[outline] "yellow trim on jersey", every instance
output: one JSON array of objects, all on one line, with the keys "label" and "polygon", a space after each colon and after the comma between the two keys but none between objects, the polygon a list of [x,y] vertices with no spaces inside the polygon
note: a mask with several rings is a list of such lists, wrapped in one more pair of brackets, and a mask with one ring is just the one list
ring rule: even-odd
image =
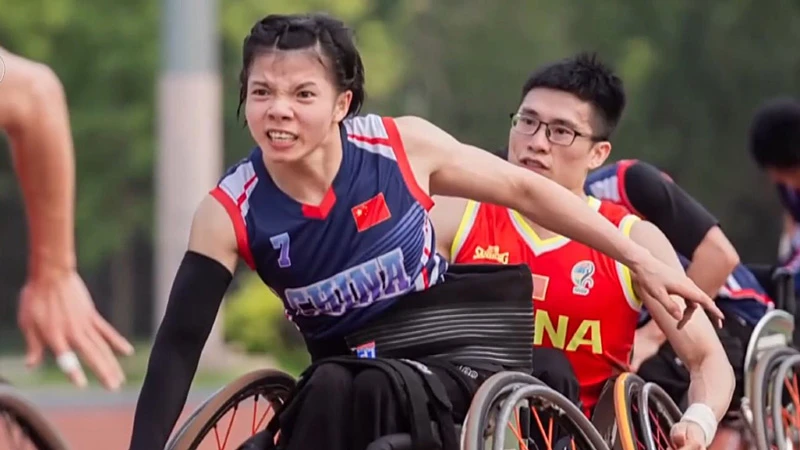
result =
[{"label": "yellow trim on jersey", "polygon": [[[555,235],[546,239],[542,239],[528,223],[522,215],[516,211],[508,209],[516,226],[517,230],[528,243],[537,255],[542,252],[553,250],[562,246],[569,242],[569,239],[560,235]],[[601,201],[591,196],[587,196],[587,202],[590,207],[596,211],[598,211],[601,205]]]},{"label": "yellow trim on jersey", "polygon": [[[642,302],[637,296],[633,285],[631,273],[629,268],[619,262],[615,262],[622,289],[629,304],[634,310],[640,310],[642,306]],[[619,222],[619,228],[622,233],[629,237],[633,226],[637,222],[641,220],[638,216],[628,214]]]},{"label": "yellow trim on jersey", "polygon": [[468,200],[460,222],[452,242],[450,252],[450,260],[455,261],[463,245],[465,240],[474,224],[479,203],[472,200]]}]

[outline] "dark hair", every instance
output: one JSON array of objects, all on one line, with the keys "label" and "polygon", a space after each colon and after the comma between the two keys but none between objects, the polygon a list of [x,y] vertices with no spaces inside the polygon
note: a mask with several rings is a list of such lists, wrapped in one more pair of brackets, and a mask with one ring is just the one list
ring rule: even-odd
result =
[{"label": "dark hair", "polygon": [[366,96],[364,85],[365,81],[364,68],[360,55],[355,45],[352,31],[342,22],[326,14],[320,13],[312,14],[270,15],[257,22],[243,42],[243,63],[240,75],[240,95],[237,117],[247,96],[247,83],[252,63],[256,56],[272,50],[293,50],[311,48],[319,45],[321,52],[332,65],[330,69],[340,92],[351,90],[353,95],[347,116],[358,115]]},{"label": "dark hair", "polygon": [[594,108],[600,119],[598,124],[601,129],[596,131],[598,137],[605,139],[609,138],[620,120],[626,101],[624,89],[622,81],[609,67],[602,63],[594,53],[581,53],[575,56],[553,63],[537,70],[529,76],[522,89],[522,99],[534,88],[547,88],[571,93],[583,101],[589,102]]},{"label": "dark hair", "polygon": [[800,166],[800,101],[786,97],[771,99],[760,106],[755,114],[751,123],[749,134],[749,148],[752,156],[759,167],[791,168]]}]

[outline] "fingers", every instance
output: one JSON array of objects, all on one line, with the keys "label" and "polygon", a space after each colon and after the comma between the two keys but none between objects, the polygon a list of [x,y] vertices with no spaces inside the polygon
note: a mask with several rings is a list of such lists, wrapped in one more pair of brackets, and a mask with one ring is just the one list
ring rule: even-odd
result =
[{"label": "fingers", "polygon": [[86,376],[79,362],[70,348],[64,335],[59,331],[52,329],[44,335],[45,339],[56,358],[62,371],[67,375],[71,382],[80,388],[85,388],[88,384]]},{"label": "fingers", "polygon": [[677,321],[681,321],[683,316],[683,311],[679,303],[673,298],[669,294],[666,290],[662,290],[657,298],[659,302],[672,317]]},{"label": "fingers", "polygon": [[686,307],[683,312],[683,315],[677,325],[677,329],[681,329],[690,321],[691,317],[697,308],[696,304],[691,302],[687,302]]},{"label": "fingers", "polygon": [[44,345],[36,327],[33,324],[27,323],[25,325],[21,325],[21,327],[26,344],[26,348],[25,365],[30,369],[34,368],[40,365],[43,359],[44,351]]},{"label": "fingers", "polygon": [[93,323],[96,329],[104,340],[108,342],[113,350],[124,355],[129,356],[133,354],[134,350],[133,346],[106,321],[100,314],[96,314],[93,320]]},{"label": "fingers", "polygon": [[108,345],[95,329],[87,329],[75,338],[74,343],[76,348],[80,353],[83,359],[104,386],[110,390],[117,390],[121,385],[124,378],[122,370]]}]

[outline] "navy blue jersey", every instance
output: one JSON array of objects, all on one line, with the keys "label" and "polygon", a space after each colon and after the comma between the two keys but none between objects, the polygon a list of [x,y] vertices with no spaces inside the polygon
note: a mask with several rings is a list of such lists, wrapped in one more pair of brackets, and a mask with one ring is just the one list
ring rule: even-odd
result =
[{"label": "navy blue jersey", "polygon": [[434,201],[416,183],[401,140],[393,119],[369,115],[347,119],[340,125],[343,153],[341,165],[321,205],[306,205],[295,201],[278,188],[266,170],[260,148],[255,148],[249,156],[229,169],[211,194],[224,205],[234,224],[240,256],[283,301],[287,315],[308,339],[343,336],[354,331],[398,301],[404,294],[425,289],[441,280],[447,267],[447,261],[435,252],[434,232],[427,213]]},{"label": "navy blue jersey", "polygon": [[[673,182],[671,178],[651,165],[635,160],[624,160],[599,168],[588,175],[584,188],[586,194],[625,206],[629,211],[654,224],[664,233],[678,253],[682,264],[686,268],[694,251],[711,228],[717,225],[716,219],[695,200]],[[735,268],[718,293],[716,300],[753,325],[764,315],[773,303],[752,272],[745,266],[740,264]]]}]

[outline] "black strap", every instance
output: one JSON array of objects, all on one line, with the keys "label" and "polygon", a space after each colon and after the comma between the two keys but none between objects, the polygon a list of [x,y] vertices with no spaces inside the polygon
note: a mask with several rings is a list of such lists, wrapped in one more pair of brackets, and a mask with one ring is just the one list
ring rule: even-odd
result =
[{"label": "black strap", "polygon": [[[393,364],[401,364],[412,367],[421,378],[429,400],[429,406],[434,416],[435,423],[438,427],[441,443],[442,450],[459,450],[459,440],[456,435],[455,424],[453,420],[453,408],[445,388],[437,376],[430,371],[427,366],[419,362],[403,359],[398,362],[392,361]],[[422,446],[424,442],[415,440],[412,427],[412,441],[416,448],[424,449],[429,447]],[[430,420],[428,420],[428,425],[426,429],[430,429]]]}]

